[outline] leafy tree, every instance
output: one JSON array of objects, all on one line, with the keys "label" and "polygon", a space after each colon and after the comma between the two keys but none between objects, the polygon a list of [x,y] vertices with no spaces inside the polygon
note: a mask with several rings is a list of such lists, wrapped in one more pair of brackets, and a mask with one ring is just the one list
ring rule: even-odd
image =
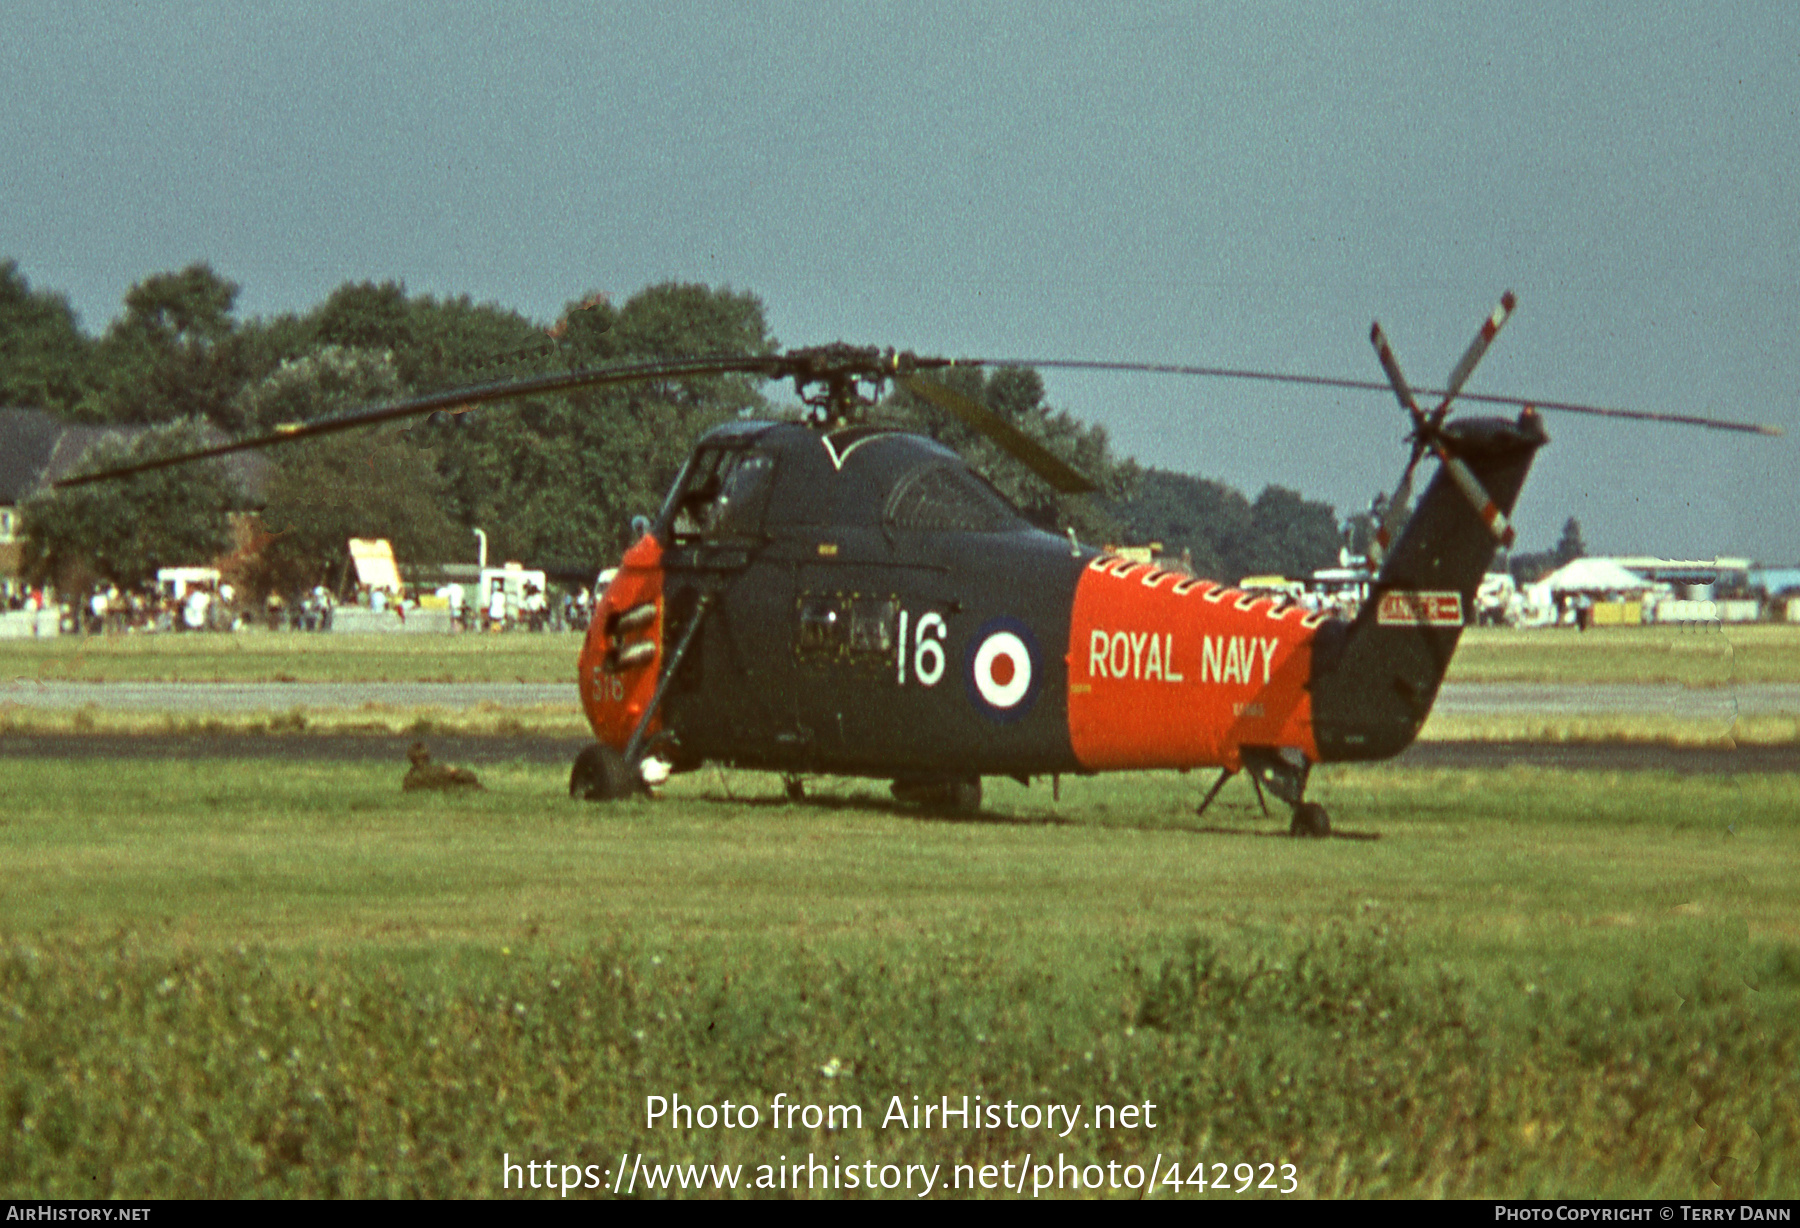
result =
[{"label": "leafy tree", "polygon": [[411,343],[394,348],[402,379],[412,391],[422,393],[458,386],[542,373],[559,363],[554,342],[535,324],[518,313],[490,304],[475,305],[467,296],[441,302],[428,297],[413,301],[409,324]]},{"label": "leafy tree", "polygon": [[321,583],[336,589],[342,583],[349,538],[387,538],[402,562],[436,562],[459,557],[465,532],[445,515],[442,482],[431,452],[414,444],[401,430],[325,436],[277,449],[260,522],[267,536],[257,559],[245,575],[253,591],[294,591]]},{"label": "leafy tree", "polygon": [[396,399],[403,391],[393,354],[331,345],[313,351],[300,358],[284,360],[261,381],[240,393],[235,413],[251,431],[268,431],[283,423],[306,422],[375,403]]},{"label": "leafy tree", "polygon": [[[238,504],[241,494],[218,461],[155,471],[124,480],[38,493],[22,506],[29,572],[77,592],[85,586],[79,576],[130,587],[153,579],[158,567],[205,565],[232,545],[227,511]],[[81,462],[81,470],[103,468],[204,446],[207,439],[195,423],[183,423],[146,433],[129,444],[117,437],[102,438]]]},{"label": "leafy tree", "polygon": [[311,316],[316,342],[321,345],[373,351],[408,352],[416,348],[417,339],[414,327],[415,306],[407,299],[403,286],[392,282],[381,283],[344,283]]},{"label": "leafy tree", "polygon": [[1313,570],[1336,565],[1339,539],[1335,510],[1326,504],[1305,500],[1298,492],[1272,485],[1265,487],[1252,506],[1252,534],[1249,553],[1241,559],[1249,575],[1251,570],[1297,577],[1309,576]]},{"label": "leafy tree", "polygon": [[1379,512],[1373,511],[1355,513],[1344,521],[1342,533],[1342,546],[1347,549],[1352,559],[1364,560],[1368,558],[1379,527]]},{"label": "leafy tree", "polygon": [[[458,557],[464,532],[451,520],[435,451],[416,442],[422,438],[416,430],[390,428],[380,431],[363,430],[272,449],[261,522],[267,536],[245,580],[253,590],[290,592],[320,583],[336,586],[350,537],[388,538],[402,560],[435,562]],[[284,422],[303,422],[396,397],[402,390],[393,354],[331,346],[284,363],[240,397],[240,415],[253,429],[270,430]]]},{"label": "leafy tree", "polygon": [[0,404],[67,411],[82,398],[91,343],[80,331],[65,297],[31,289],[14,260],[0,261]]},{"label": "leafy tree", "polygon": [[273,317],[252,319],[242,324],[235,335],[240,371],[243,377],[239,393],[240,397],[282,365],[305,357],[318,349],[317,331],[310,318],[283,314]]},{"label": "leafy tree", "polygon": [[1572,515],[1565,523],[1558,543],[1554,551],[1555,566],[1559,568],[1587,555],[1587,549],[1583,540],[1579,521]]},{"label": "leafy tree", "polygon": [[[630,517],[655,512],[700,433],[733,416],[766,411],[766,403],[751,376],[720,376],[627,385],[480,409],[435,429],[458,521],[488,531],[494,549],[506,556],[589,567],[617,554],[629,543]],[[697,355],[760,354],[774,350],[760,303],[751,295],[699,286],[673,284],[646,288],[617,310],[605,303],[572,303],[554,361],[576,367]]]},{"label": "leafy tree", "polygon": [[1221,483],[1153,468],[1145,471],[1133,498],[1119,505],[1118,514],[1127,528],[1126,536],[1134,543],[1162,542],[1165,553],[1178,556],[1186,552],[1197,575],[1234,580],[1240,576],[1243,547],[1254,533],[1251,505],[1241,493]]},{"label": "leafy tree", "polygon": [[557,348],[541,329],[519,313],[491,304],[476,305],[466,296],[441,301],[431,296],[408,297],[402,285],[393,282],[344,284],[306,318],[315,345],[390,353],[404,391],[418,393],[541,371]]},{"label": "leafy tree", "polygon": [[250,371],[231,315],[239,287],[219,277],[208,265],[199,262],[177,273],[156,275],[134,285],[125,297],[125,314],[110,327],[95,351],[97,392],[83,406],[88,414],[110,422],[153,423],[200,418],[230,432],[242,425],[232,406]]},{"label": "leafy tree", "polygon": [[1582,538],[1579,521],[1571,516],[1565,523],[1558,544],[1551,550],[1536,552],[1512,552],[1504,565],[1519,585],[1534,583],[1570,562],[1586,556],[1587,550]]},{"label": "leafy tree", "polygon": [[1117,509],[1134,542],[1160,541],[1167,554],[1187,553],[1197,574],[1232,582],[1252,573],[1302,576],[1337,562],[1340,539],[1335,511],[1327,504],[1305,500],[1299,493],[1271,484],[1252,503],[1236,490],[1215,481],[1153,469],[1145,472],[1136,495]]}]

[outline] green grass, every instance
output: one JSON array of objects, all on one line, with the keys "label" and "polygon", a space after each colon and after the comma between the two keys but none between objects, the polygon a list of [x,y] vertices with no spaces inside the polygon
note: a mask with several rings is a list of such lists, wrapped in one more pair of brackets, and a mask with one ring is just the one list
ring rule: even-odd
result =
[{"label": "green grass", "polygon": [[[580,637],[568,634],[448,635],[314,635],[250,631],[233,635],[163,634],[0,642],[0,668],[8,677],[102,681],[357,681],[572,682]],[[1448,675],[1457,682],[1672,682],[1701,687],[1764,682],[1800,682],[1800,626],[1770,624],[1694,630],[1671,627],[1526,630],[1471,628],[1465,633]]]},{"label": "green grass", "polygon": [[[1072,1162],[1291,1163],[1307,1195],[1794,1197],[1800,1186],[1800,859],[1795,777],[1692,778],[1547,772],[1320,771],[1314,787],[1340,829],[1380,840],[1286,841],[1234,784],[1195,831],[1199,777],[1125,776],[1063,781],[1063,798],[990,781],[987,822],[946,822],[895,807],[871,784],[826,782],[813,805],[783,805],[774,778],[708,771],[680,780],[667,797],[599,807],[568,802],[562,772],[515,763],[484,769],[487,793],[462,797],[401,795],[398,765],[222,765],[145,760],[93,765],[12,761],[0,844],[0,1196],[498,1194],[501,1155],[612,1168],[623,1151],[666,1162],[773,1163],[778,1156],[971,1166],[1062,1154]],[[1155,1129],[910,1131],[879,1124],[891,1096],[1157,1106]],[[646,1095],[766,1105],[775,1096],[864,1107],[861,1130],[646,1127]]]},{"label": "green grass", "polygon": [[53,639],[0,641],[0,669],[9,680],[248,682],[573,682],[581,637],[575,634],[315,634],[249,631],[232,634],[179,634],[64,636]]},{"label": "green grass", "polygon": [[1725,749],[1740,746],[1782,746],[1800,743],[1800,717],[1783,713],[1738,714],[1729,718],[1679,717],[1661,713],[1582,715],[1525,713],[1521,714],[1449,715],[1435,710],[1419,733],[1419,741],[1438,742],[1624,743]]},{"label": "green grass", "polygon": [[78,708],[0,707],[0,736],[93,734],[204,737],[237,736],[290,736],[303,734],[446,735],[513,737],[524,735],[564,737],[591,736],[591,729],[576,704],[529,705],[486,701],[458,710],[434,705],[393,705],[367,701],[355,707],[293,707],[283,712],[261,711],[206,714],[105,709],[90,703]]},{"label": "green grass", "polygon": [[1520,630],[1472,627],[1463,635],[1447,678],[1454,682],[1635,683],[1676,683],[1697,687],[1800,681],[1800,626],[1779,623],[1686,628],[1674,626],[1596,628],[1581,634],[1570,628]]}]

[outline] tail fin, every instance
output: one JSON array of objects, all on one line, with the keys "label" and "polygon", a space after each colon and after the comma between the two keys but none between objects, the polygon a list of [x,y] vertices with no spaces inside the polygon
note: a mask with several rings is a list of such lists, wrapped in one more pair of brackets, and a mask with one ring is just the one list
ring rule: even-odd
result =
[{"label": "tail fin", "polygon": [[[1326,623],[1315,638],[1311,685],[1315,744],[1322,760],[1365,760],[1392,757],[1412,742],[1430,711],[1482,579],[1495,554],[1497,543],[1489,522],[1443,466],[1439,470],[1371,588],[1369,598],[1353,623]],[[1499,419],[1469,419],[1442,428],[1444,446],[1466,463],[1496,508],[1509,517],[1538,448],[1548,441],[1539,418],[1528,408],[1516,422]]]}]

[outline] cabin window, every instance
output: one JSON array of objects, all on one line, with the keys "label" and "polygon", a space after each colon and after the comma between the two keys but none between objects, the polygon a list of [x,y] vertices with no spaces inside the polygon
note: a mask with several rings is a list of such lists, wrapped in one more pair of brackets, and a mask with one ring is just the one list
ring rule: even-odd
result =
[{"label": "cabin window", "polygon": [[1020,516],[991,486],[962,466],[946,463],[925,465],[905,475],[894,487],[884,508],[884,523],[896,529],[977,532],[1000,532],[1020,526]]},{"label": "cabin window", "polygon": [[835,663],[885,668],[895,652],[900,604],[897,597],[838,592],[802,594],[797,603],[799,623],[796,647],[801,659],[818,664]]},{"label": "cabin window", "polygon": [[774,458],[762,451],[739,449],[705,449],[696,454],[677,498],[673,528],[676,541],[707,540],[758,535],[761,530],[774,472]]},{"label": "cabin window", "polygon": [[899,604],[896,598],[881,598],[854,596],[850,604],[849,647],[851,654],[858,657],[871,657],[883,662],[893,653]]},{"label": "cabin window", "polygon": [[801,653],[808,656],[835,656],[847,639],[847,623],[839,599],[834,595],[806,595],[799,602],[799,635],[798,646]]}]

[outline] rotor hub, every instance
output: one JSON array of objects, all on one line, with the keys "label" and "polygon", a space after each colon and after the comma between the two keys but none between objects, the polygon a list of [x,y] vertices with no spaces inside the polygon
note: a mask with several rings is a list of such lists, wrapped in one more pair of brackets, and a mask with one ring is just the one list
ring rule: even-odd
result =
[{"label": "rotor hub", "polygon": [[819,427],[836,427],[853,421],[865,410],[878,404],[889,380],[903,378],[923,370],[949,366],[952,360],[920,357],[909,351],[854,346],[841,343],[789,351],[777,360],[775,375],[793,378],[797,396],[809,409],[810,422]]}]

